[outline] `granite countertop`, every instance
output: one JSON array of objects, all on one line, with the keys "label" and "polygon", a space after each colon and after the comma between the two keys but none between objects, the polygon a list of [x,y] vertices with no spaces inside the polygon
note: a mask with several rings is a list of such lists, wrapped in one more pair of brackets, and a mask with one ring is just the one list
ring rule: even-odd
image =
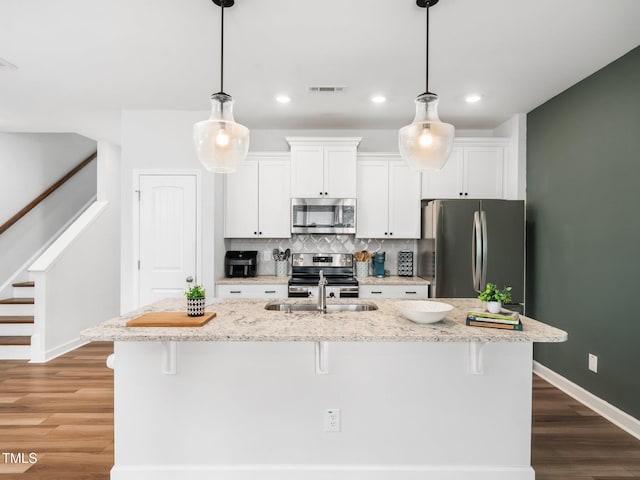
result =
[{"label": "granite countertop", "polygon": [[[186,299],[180,298],[163,300],[85,330],[81,334],[81,339],[93,341],[307,341],[410,342],[561,342],[567,339],[566,332],[523,316],[523,331],[507,331],[498,329],[464,326],[467,311],[482,308],[477,299],[438,299],[454,306],[454,310],[441,322],[425,325],[417,324],[399,315],[396,305],[407,300],[381,299],[370,302],[359,300],[335,300],[328,303],[374,303],[379,307],[377,311],[328,313],[266,311],[264,307],[268,300],[262,299],[225,299],[209,304],[206,311],[215,311],[218,315],[202,327],[125,327],[126,321],[152,311],[186,311]],[[290,299],[284,303],[316,303],[308,300]]]},{"label": "granite countertop", "polygon": [[[429,281],[419,277],[410,277],[394,275],[380,278],[374,276],[360,277],[356,277],[360,285],[429,285]],[[242,285],[265,284],[287,284],[289,280],[290,276],[274,276],[261,275],[253,277],[241,277],[229,278],[223,277],[216,280],[216,285]]]},{"label": "granite countertop", "polygon": [[360,285],[430,285],[429,281],[417,276],[403,276],[391,275],[393,276],[381,277],[370,276],[364,277],[356,277]]},{"label": "granite countertop", "polygon": [[271,284],[288,284],[289,276],[260,275],[253,277],[235,277],[231,278],[223,277],[216,280],[216,285],[248,285]]}]

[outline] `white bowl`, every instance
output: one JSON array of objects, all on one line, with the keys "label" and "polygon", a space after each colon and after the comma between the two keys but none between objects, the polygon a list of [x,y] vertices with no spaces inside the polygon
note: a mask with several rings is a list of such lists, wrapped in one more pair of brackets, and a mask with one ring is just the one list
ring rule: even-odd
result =
[{"label": "white bowl", "polygon": [[432,301],[427,301],[411,300],[409,301],[402,301],[397,303],[397,308],[404,317],[414,322],[424,324],[434,323],[443,320],[449,312],[453,310],[453,306],[447,303]]}]

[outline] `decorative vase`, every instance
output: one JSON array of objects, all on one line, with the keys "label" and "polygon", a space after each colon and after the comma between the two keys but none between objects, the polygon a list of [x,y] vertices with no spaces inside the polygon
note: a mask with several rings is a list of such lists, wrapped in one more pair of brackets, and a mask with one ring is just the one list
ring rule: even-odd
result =
[{"label": "decorative vase", "polygon": [[205,311],[205,297],[200,297],[198,298],[187,298],[187,315],[191,317],[203,316]]},{"label": "decorative vase", "polygon": [[501,302],[493,301],[489,301],[491,302],[487,302],[486,307],[489,312],[492,313],[496,314],[501,312],[502,306]]}]

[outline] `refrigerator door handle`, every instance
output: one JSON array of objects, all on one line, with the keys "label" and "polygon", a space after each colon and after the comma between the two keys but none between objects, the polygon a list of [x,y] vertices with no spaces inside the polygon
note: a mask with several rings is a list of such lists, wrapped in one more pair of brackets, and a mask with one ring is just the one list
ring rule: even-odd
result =
[{"label": "refrigerator door handle", "polygon": [[480,291],[480,276],[482,265],[481,261],[482,259],[482,253],[481,248],[482,242],[481,231],[480,212],[476,211],[474,214],[474,219],[472,237],[472,267],[473,287],[476,291]]},{"label": "refrigerator door handle", "polygon": [[482,265],[480,282],[479,286],[479,290],[483,290],[486,286],[487,272],[488,260],[487,262],[488,246],[488,232],[487,225],[486,212],[481,210],[480,215],[481,220],[482,242],[482,257],[481,265]]}]

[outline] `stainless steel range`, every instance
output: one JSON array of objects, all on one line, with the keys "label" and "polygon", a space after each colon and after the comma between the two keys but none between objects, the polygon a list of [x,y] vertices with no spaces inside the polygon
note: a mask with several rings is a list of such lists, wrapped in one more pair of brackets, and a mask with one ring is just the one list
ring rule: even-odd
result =
[{"label": "stainless steel range", "polygon": [[321,270],[326,281],[326,295],[331,298],[357,298],[359,294],[358,282],[355,277],[354,259],[352,254],[299,253],[292,255],[292,276],[289,282],[288,297],[317,297]]}]

